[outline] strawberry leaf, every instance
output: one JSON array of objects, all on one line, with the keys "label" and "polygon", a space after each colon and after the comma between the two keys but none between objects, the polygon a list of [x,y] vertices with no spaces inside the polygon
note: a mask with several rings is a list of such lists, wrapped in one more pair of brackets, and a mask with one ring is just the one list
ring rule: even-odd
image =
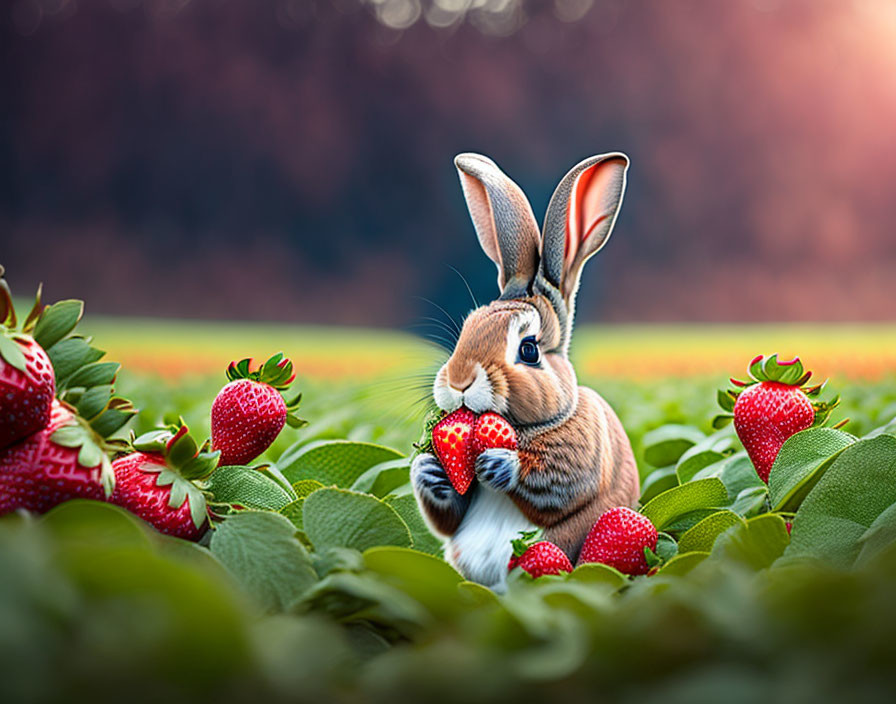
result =
[{"label": "strawberry leaf", "polygon": [[75,300],[63,300],[45,308],[35,326],[33,336],[40,346],[46,350],[54,345],[71,332],[79,322],[83,314],[84,306],[83,301]]},{"label": "strawberry leaf", "polygon": [[721,389],[717,391],[717,401],[720,407],[725,411],[729,413],[733,411],[736,400],[736,397],[729,391]]},{"label": "strawberry leaf", "polygon": [[0,333],[0,356],[11,366],[24,373],[26,372],[26,357],[19,344],[11,337],[4,333]]},{"label": "strawberry leaf", "polygon": [[22,332],[30,334],[40,316],[43,307],[41,302],[42,290],[42,282],[38,287],[33,305],[21,328]]}]

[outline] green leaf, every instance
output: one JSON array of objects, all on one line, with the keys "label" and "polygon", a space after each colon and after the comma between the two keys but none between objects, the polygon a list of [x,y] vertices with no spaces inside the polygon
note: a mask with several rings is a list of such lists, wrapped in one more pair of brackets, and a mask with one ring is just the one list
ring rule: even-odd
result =
[{"label": "green leaf", "polygon": [[97,434],[101,437],[107,438],[124,426],[136,413],[136,409],[126,410],[119,410],[111,408],[107,408],[101,414],[90,421],[91,426]]},{"label": "green leaf", "polygon": [[304,498],[302,498],[291,502],[279,509],[279,513],[291,521],[297,530],[304,530],[303,519],[303,512]]},{"label": "green leaf", "polygon": [[272,511],[279,511],[289,504],[291,497],[281,486],[256,470],[241,466],[223,466],[216,469],[206,481],[207,490],[211,492],[213,502],[236,504],[251,508]]},{"label": "green leaf", "polygon": [[696,525],[702,520],[718,510],[718,508],[704,508],[687,512],[677,517],[664,527],[665,532],[679,536]]},{"label": "green leaf", "polygon": [[296,498],[292,501],[281,508],[279,512],[290,520],[299,530],[303,530],[303,511],[304,501],[307,496],[325,486],[319,482],[314,480],[302,480],[291,486]]},{"label": "green leaf", "polygon": [[715,430],[720,430],[725,428],[730,425],[733,420],[733,414],[717,414],[712,418],[711,423],[711,427]]},{"label": "green leaf", "polygon": [[640,499],[640,504],[644,505],[656,496],[678,485],[679,481],[675,466],[670,466],[654,470],[646,477],[642,484],[642,491]]},{"label": "green leaf", "polygon": [[267,611],[286,610],[299,600],[307,590],[315,584],[317,577],[307,552],[295,536],[295,527],[285,518],[273,513],[249,511],[231,515],[219,524],[212,534],[210,548],[212,553],[260,604]]},{"label": "green leaf", "polygon": [[665,576],[682,576],[688,573],[701,563],[708,557],[710,553],[697,551],[692,551],[679,554],[666,563],[659,569],[658,574]]},{"label": "green leaf", "polygon": [[727,390],[719,389],[717,392],[717,401],[720,407],[725,411],[730,413],[734,410],[735,400]]},{"label": "green leaf", "polygon": [[645,434],[642,441],[644,458],[646,462],[655,467],[663,467],[676,464],[683,453],[695,444],[705,438],[704,434],[692,426],[669,424],[660,427]]},{"label": "green leaf", "polygon": [[374,547],[363,553],[365,567],[379,576],[382,581],[398,589],[419,602],[434,614],[447,613],[458,610],[457,587],[463,580],[462,576],[444,561],[436,557],[411,549],[395,547]]},{"label": "green leaf", "polygon": [[804,376],[804,371],[802,363],[798,360],[791,364],[782,364],[778,362],[777,354],[773,354],[762,361],[762,371],[766,378],[784,384],[792,385],[797,383]]},{"label": "green leaf", "polygon": [[744,523],[743,519],[735,513],[729,510],[721,510],[710,515],[702,520],[682,535],[678,544],[680,553],[699,551],[704,552],[709,552],[718,536],[733,526]]},{"label": "green leaf", "polygon": [[33,336],[40,346],[47,350],[58,342],[74,329],[83,314],[84,301],[74,300],[65,300],[46,307],[40,317],[34,329]]},{"label": "green leaf", "polygon": [[366,471],[357,479],[351,487],[352,490],[373,495],[382,498],[393,492],[397,488],[409,482],[410,460],[406,457],[377,464]]},{"label": "green leaf", "polygon": [[101,449],[93,442],[89,440],[81,444],[78,456],[78,462],[82,467],[87,468],[97,467],[102,462],[105,455]]},{"label": "green leaf", "polygon": [[61,446],[71,448],[80,447],[88,438],[87,432],[81,425],[74,423],[61,427],[54,431],[50,438],[53,443]]},{"label": "green leaf", "polygon": [[325,488],[314,492],[305,499],[303,510],[303,521],[304,531],[317,550],[332,546],[341,546],[353,548],[362,552],[368,548],[381,545],[412,546],[412,540],[408,527],[398,513],[385,502],[372,496],[343,489]]},{"label": "green leaf", "polygon": [[790,540],[784,521],[780,516],[773,514],[765,514],[745,520],[745,522],[732,527],[717,537],[711,553],[713,559],[723,559],[742,563],[755,571],[767,568],[782,555]]},{"label": "green leaf", "polygon": [[745,489],[756,487],[767,488],[759,477],[746,452],[741,451],[705,467],[697,472],[691,479],[702,479],[712,477],[717,477],[725,484],[729,497],[733,500]]},{"label": "green leaf", "polygon": [[90,388],[81,396],[76,405],[79,415],[83,418],[89,420],[100,414],[107,406],[113,394],[113,387],[110,385],[102,385]]},{"label": "green leaf", "polygon": [[734,447],[737,441],[732,430],[727,429],[717,432],[697,443],[683,454],[677,463],[676,470],[679,479],[679,483],[683,484],[689,481],[701,470],[724,459],[725,456],[734,452]]},{"label": "green leaf", "polygon": [[856,442],[841,452],[807,496],[797,512],[793,522],[791,543],[785,555],[786,559],[814,558],[842,568],[848,568],[855,562],[862,547],[862,538],[875,522],[896,500],[896,437],[881,435]]},{"label": "green leaf", "polygon": [[768,499],[768,489],[764,484],[761,486],[755,486],[746,488],[742,490],[728,508],[737,514],[744,517],[749,517],[760,513],[766,506]]},{"label": "green leaf", "polygon": [[303,479],[314,479],[326,485],[333,485],[347,489],[368,469],[383,462],[400,459],[404,456],[397,451],[387,447],[371,443],[342,440],[326,440],[314,442],[299,448],[287,450],[276,464],[287,480],[293,483]]},{"label": "green leaf", "polygon": [[645,516],[651,520],[659,531],[674,523],[676,519],[697,510],[719,508],[725,506],[728,502],[728,494],[723,483],[717,478],[709,478],[690,482],[673,488],[659,495],[646,504],[641,511]]},{"label": "green leaf", "polygon": [[116,506],[102,502],[81,499],[67,501],[53,508],[40,519],[41,523],[48,528],[57,536],[69,544],[77,543],[92,547],[128,545],[149,548],[151,534],[145,523],[129,512]]},{"label": "green leaf", "polygon": [[661,531],[658,535],[657,546],[655,552],[656,556],[662,561],[667,562],[679,553],[679,545],[671,536]]},{"label": "green leaf", "polygon": [[80,367],[66,382],[67,388],[82,387],[88,388],[100,385],[108,384],[112,384],[117,374],[120,369],[121,365],[115,362],[97,362]]},{"label": "green leaf", "polygon": [[587,584],[607,584],[616,589],[621,587],[628,583],[627,577],[614,568],[600,563],[585,563],[576,566],[574,570],[564,578],[568,581],[581,582]]},{"label": "green leaf", "polygon": [[24,373],[26,370],[26,358],[20,346],[15,340],[0,332],[0,356],[11,366]]},{"label": "green leaf", "polygon": [[345,623],[373,623],[380,627],[381,631],[409,638],[419,635],[424,627],[432,623],[432,616],[421,604],[400,590],[385,583],[377,575],[342,571],[332,573],[311,588],[296,605],[294,610],[323,615],[335,621]]},{"label": "green leaf", "polygon": [[896,503],[892,503],[888,508],[881,512],[871,525],[858,540],[861,546],[855,565],[860,566],[865,564],[880,553],[896,544]]},{"label": "green leaf", "polygon": [[410,531],[414,549],[428,554],[442,556],[443,546],[441,539],[431,533],[423,517],[413,494],[409,493],[399,496],[388,496],[384,499],[402,518]]},{"label": "green leaf", "polygon": [[74,336],[60,341],[46,351],[53,365],[58,386],[62,386],[68,377],[85,364],[93,363],[103,357],[103,352],[92,347],[87,339],[79,336]]},{"label": "green leaf", "polygon": [[795,512],[808,494],[838,456],[848,447],[856,442],[856,438],[850,434],[830,428],[815,427],[799,432],[788,439],[781,448],[769,475],[769,494],[773,510]]},{"label": "green leaf", "polygon": [[325,487],[321,482],[314,480],[301,480],[292,484],[292,486],[298,499],[303,499],[318,489]]}]

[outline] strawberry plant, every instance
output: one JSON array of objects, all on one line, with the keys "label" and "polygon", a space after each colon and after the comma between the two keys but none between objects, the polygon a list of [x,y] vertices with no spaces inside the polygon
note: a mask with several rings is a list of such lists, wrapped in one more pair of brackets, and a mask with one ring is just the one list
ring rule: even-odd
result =
[{"label": "strawberry plant", "polygon": [[[254,390],[265,412],[213,409],[219,385],[214,379],[169,384],[131,374],[118,381],[118,365],[103,362],[89,339],[75,334],[81,304],[64,302],[38,310],[29,334],[14,324],[4,334],[18,348],[27,333],[54,367],[49,421],[0,451],[0,496],[9,502],[0,523],[0,649],[0,696],[5,700],[60,700],[74,692],[95,700],[110,692],[135,691],[148,700],[382,701],[519,700],[537,697],[592,701],[595,691],[612,700],[723,700],[735,689],[745,700],[886,698],[894,683],[889,632],[896,546],[896,383],[842,388],[852,423],[839,429],[810,422],[791,366],[765,359],[736,399],[725,393],[735,425],[712,427],[713,380],[653,386],[608,381],[602,384],[632,436],[642,473],[640,505],[611,509],[594,525],[575,567],[556,547],[529,534],[516,541],[504,595],[466,581],[447,562],[417,507],[409,482],[411,441],[421,433],[419,419],[384,405],[373,392],[310,379],[304,384],[306,427],[290,428],[281,418],[282,387],[292,375],[282,355],[230,382]],[[454,443],[434,429],[448,417],[438,413],[427,421],[418,449],[435,452],[462,477],[483,447],[513,447],[515,432],[500,415],[465,416]],[[783,422],[774,456],[754,453],[738,431],[737,404],[765,382],[795,387],[772,392],[793,402],[755,404],[747,420],[796,408],[795,422]],[[172,412],[203,433],[218,428],[218,450],[235,452],[226,463],[178,427],[152,430]],[[112,388],[123,385],[143,409],[139,415]],[[228,422],[243,423],[243,433],[220,434]],[[121,438],[130,426],[136,435],[130,448]]]}]

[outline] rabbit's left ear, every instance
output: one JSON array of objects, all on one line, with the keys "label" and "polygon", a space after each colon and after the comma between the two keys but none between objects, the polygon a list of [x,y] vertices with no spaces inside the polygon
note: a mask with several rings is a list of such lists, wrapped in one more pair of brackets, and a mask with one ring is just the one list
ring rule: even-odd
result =
[{"label": "rabbit's left ear", "polygon": [[528,200],[518,185],[503,173],[493,161],[482,155],[467,153],[456,156],[455,162],[470,214],[482,248],[498,267],[498,282],[503,300],[527,296],[537,270],[540,238],[537,224]]},{"label": "rabbit's left ear", "polygon": [[591,157],[581,162],[568,172],[555,190],[548,207],[544,224],[541,275],[561,293],[571,312],[578,287],[581,270],[585,262],[605,244],[611,234],[623,197],[629,160],[624,153],[612,153]]}]

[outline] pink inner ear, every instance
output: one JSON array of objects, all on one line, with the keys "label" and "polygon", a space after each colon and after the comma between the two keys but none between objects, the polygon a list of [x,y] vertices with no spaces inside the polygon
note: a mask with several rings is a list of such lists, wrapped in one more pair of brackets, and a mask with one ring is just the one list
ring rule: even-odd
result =
[{"label": "pink inner ear", "polygon": [[597,227],[611,216],[607,196],[608,186],[612,175],[610,169],[601,169],[606,163],[600,162],[583,171],[575,180],[569,202],[565,243],[565,261],[568,267],[579,251]]}]

